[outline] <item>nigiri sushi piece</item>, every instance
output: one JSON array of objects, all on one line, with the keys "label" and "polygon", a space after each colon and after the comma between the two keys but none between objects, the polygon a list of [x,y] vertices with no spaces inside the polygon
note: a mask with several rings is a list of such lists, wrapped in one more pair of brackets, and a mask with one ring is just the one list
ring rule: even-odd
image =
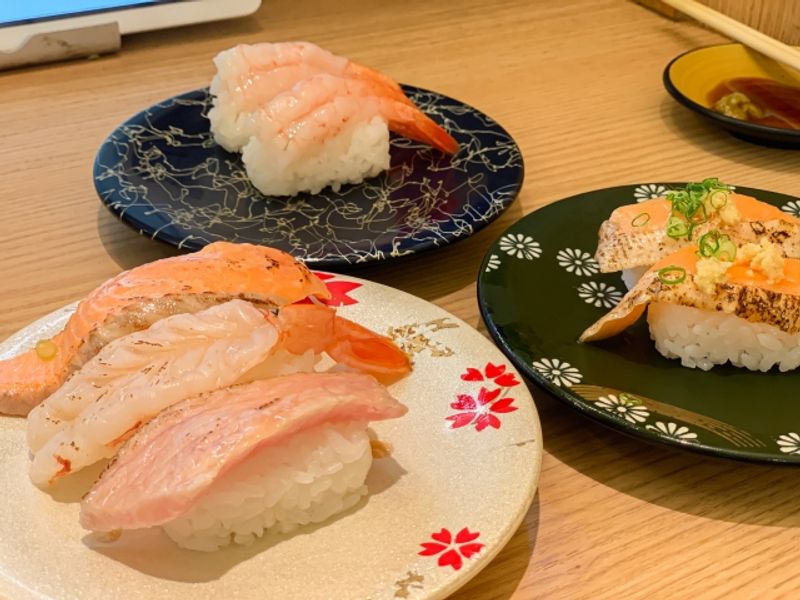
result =
[{"label": "nigiri sushi piece", "polygon": [[427,141],[441,132],[440,127],[414,107],[385,96],[374,95],[369,87],[359,80],[346,80],[326,74],[319,74],[298,83],[289,91],[274,98],[253,115],[254,131],[242,150],[242,159],[249,177],[255,186],[266,194],[289,195],[301,188],[314,194],[328,185],[337,190],[344,183],[358,182],[389,167],[389,129],[417,141]]},{"label": "nigiri sushi piece", "polygon": [[433,146],[449,155],[458,151],[458,143],[440,126],[413,104],[398,85],[386,76],[331,54],[311,44],[290,42],[235,48],[217,59],[219,71],[212,84],[212,90],[216,95],[209,117],[214,138],[229,151],[241,151],[246,171],[253,184],[264,194],[284,196],[303,191],[316,193],[328,185],[337,191],[343,183],[355,183],[389,168],[389,131]]},{"label": "nigiri sushi piece", "polygon": [[28,418],[28,442],[33,455],[29,476],[36,486],[47,488],[63,477],[116,453],[123,442],[160,411],[190,396],[234,384],[300,371],[312,371],[324,351],[343,367],[358,370],[391,380],[407,374],[410,368],[407,356],[388,339],[336,315],[334,310],[324,305],[296,305],[283,307],[276,318],[241,300],[233,300],[198,313],[176,315],[157,322],[147,330],[128,335],[111,342],[59,389],[31,412]]},{"label": "nigiri sushi piece", "polygon": [[35,349],[0,363],[0,413],[24,415],[63,384],[69,375],[85,363],[109,342],[129,333],[145,329],[162,318],[179,313],[192,313],[234,298],[241,298],[269,308],[298,301],[308,296],[330,297],[325,285],[302,264],[283,252],[262,246],[216,242],[195,253],[158,260],[121,273],[94,290],[81,302],[63,330],[51,339],[41,341]]},{"label": "nigiri sushi piece", "polygon": [[400,417],[408,410],[371,376],[351,373],[318,373],[289,375],[228,388],[188,399],[158,415],[129,440],[81,502],[80,523],[86,529],[103,532],[161,526],[180,547],[209,551],[234,543],[249,544],[267,531],[288,532],[300,525],[320,522],[354,505],[367,491],[364,482],[372,461],[367,422]]},{"label": "nigiri sushi piece", "polygon": [[623,271],[623,278],[630,289],[647,269],[661,259],[696,241],[702,235],[713,230],[721,231],[738,243],[758,243],[762,238],[779,244],[783,255],[793,258],[800,258],[800,219],[773,206],[746,195],[734,193],[729,187],[715,179],[708,179],[701,183],[689,184],[685,190],[670,192],[667,196],[617,208],[600,227],[598,247],[595,256],[602,272]]},{"label": "nigiri sushi piece", "polygon": [[783,257],[778,246],[763,238],[759,244],[745,244],[737,249],[723,233],[711,232],[700,238],[698,246],[688,246],[665,258],[652,267],[612,310],[582,333],[580,342],[601,340],[618,334],[636,322],[646,312],[651,335],[659,352],[669,358],[679,358],[684,366],[706,370],[726,362],[752,370],[766,371],[777,365],[781,372],[800,367],[800,260]]},{"label": "nigiri sushi piece", "polygon": [[241,44],[221,52],[214,59],[217,72],[211,83],[210,90],[214,98],[212,108],[208,115],[216,141],[229,151],[238,151],[248,142],[253,126],[250,116],[280,94],[290,90],[301,81],[323,73],[350,80],[361,82],[371,90],[372,94],[386,97],[413,106],[398,84],[386,75],[332,53],[308,42],[285,42],[277,43]]}]

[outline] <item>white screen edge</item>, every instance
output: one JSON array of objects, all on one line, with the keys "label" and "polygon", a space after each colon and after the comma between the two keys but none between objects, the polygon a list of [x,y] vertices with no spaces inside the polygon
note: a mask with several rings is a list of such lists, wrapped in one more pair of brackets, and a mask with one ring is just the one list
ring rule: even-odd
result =
[{"label": "white screen edge", "polygon": [[117,22],[122,35],[132,33],[245,16],[254,13],[259,7],[262,0],[185,0],[187,1],[108,11],[86,15],[56,19],[0,28],[0,52],[15,52],[25,44],[33,35],[53,33],[61,31],[78,29]]}]

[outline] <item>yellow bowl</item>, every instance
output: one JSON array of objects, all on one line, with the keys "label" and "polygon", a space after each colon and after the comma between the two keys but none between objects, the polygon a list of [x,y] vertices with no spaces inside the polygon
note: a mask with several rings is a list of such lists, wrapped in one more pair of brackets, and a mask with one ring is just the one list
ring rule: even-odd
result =
[{"label": "yellow bowl", "polygon": [[764,126],[726,116],[713,110],[707,100],[708,93],[724,80],[740,77],[761,77],[800,87],[800,74],[738,43],[731,43],[700,48],[681,54],[670,62],[664,71],[663,80],[667,91],[680,103],[706,117],[738,137],[758,143],[787,147],[800,147],[800,131]]}]

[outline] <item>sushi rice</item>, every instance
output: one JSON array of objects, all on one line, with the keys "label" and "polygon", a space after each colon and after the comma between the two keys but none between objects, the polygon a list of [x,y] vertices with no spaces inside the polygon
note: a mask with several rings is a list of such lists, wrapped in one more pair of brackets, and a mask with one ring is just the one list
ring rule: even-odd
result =
[{"label": "sushi rice", "polygon": [[336,135],[321,141],[311,156],[286,150],[282,138],[261,132],[251,138],[242,151],[243,162],[253,185],[266,195],[292,195],[302,190],[315,194],[330,185],[335,192],[345,183],[358,183],[389,168],[390,163],[389,142],[389,132],[386,122],[380,117],[376,116],[366,123],[353,121]]},{"label": "sushi rice", "polygon": [[288,533],[302,525],[321,522],[354,506],[368,491],[364,483],[372,462],[370,442],[363,421],[320,425],[292,437],[285,443],[260,450],[217,480],[213,485],[189,511],[163,526],[166,534],[181,547],[201,551],[214,551],[231,543],[250,545],[266,533]]},{"label": "sushi rice", "polygon": [[692,307],[655,301],[648,307],[648,321],[651,336],[659,352],[667,358],[679,358],[683,366],[708,370],[714,366],[729,362],[733,365],[755,371],[767,371],[777,365],[781,373],[800,367],[800,333],[794,334],[787,333],[772,325],[750,321],[725,312],[711,312]]}]

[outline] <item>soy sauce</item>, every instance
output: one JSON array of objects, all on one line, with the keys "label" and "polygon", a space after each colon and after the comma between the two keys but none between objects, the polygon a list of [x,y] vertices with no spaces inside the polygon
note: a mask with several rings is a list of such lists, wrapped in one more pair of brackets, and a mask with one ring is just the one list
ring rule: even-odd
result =
[{"label": "soy sauce", "polygon": [[800,87],[783,84],[773,80],[762,78],[734,78],[723,81],[706,96],[710,107],[717,111],[732,117],[771,127],[800,130]]}]

